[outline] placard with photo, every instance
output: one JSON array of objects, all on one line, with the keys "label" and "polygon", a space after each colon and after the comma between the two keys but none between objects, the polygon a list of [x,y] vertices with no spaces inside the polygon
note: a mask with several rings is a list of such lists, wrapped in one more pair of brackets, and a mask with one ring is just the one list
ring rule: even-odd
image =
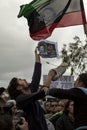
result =
[{"label": "placard with photo", "polygon": [[38,44],[38,50],[41,57],[46,58],[56,58],[54,57],[59,58],[58,47],[58,46],[57,42],[54,42],[46,40],[41,40]]}]

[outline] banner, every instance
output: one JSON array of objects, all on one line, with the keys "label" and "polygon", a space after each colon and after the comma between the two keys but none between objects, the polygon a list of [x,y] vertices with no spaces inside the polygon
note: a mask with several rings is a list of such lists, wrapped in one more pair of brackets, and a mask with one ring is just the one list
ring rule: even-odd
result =
[{"label": "banner", "polygon": [[[65,76],[61,76],[58,80],[54,81],[51,81],[50,89],[51,88],[56,88],[69,89],[74,87],[74,76],[73,76],[63,75]],[[43,83],[46,81],[47,75],[43,75]]]}]

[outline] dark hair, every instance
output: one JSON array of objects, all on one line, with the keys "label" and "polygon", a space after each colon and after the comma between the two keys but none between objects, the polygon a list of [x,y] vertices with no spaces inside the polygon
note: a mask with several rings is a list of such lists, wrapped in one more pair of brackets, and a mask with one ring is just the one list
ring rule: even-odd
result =
[{"label": "dark hair", "polygon": [[0,87],[0,96],[5,90],[5,88],[4,87]]},{"label": "dark hair", "polygon": [[63,113],[67,114],[68,116],[69,110],[68,109],[70,104],[72,101],[73,100],[68,100],[65,104]]},{"label": "dark hair", "polygon": [[79,75],[79,80],[83,82],[85,88],[87,88],[87,73],[83,73]]},{"label": "dark hair", "polygon": [[15,78],[12,78],[7,89],[10,97],[12,99],[16,99],[16,98],[21,92],[20,91],[16,89],[18,85],[18,83],[17,78],[13,77]]},{"label": "dark hair", "polygon": [[10,115],[0,115],[0,130],[12,130],[13,128],[12,120],[12,116]]}]

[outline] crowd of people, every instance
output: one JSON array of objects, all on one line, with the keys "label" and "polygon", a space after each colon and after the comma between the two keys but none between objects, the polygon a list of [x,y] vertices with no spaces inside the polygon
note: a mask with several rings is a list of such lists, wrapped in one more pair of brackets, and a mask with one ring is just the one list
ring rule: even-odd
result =
[{"label": "crowd of people", "polygon": [[[55,77],[56,73],[54,70],[55,69],[49,70],[46,81],[43,84],[40,89],[41,69],[42,65],[40,56],[37,52],[37,47],[35,50],[35,61],[34,70],[31,82],[28,82],[24,79],[14,77],[10,80],[9,85],[5,88],[1,87],[0,90],[0,130],[8,130],[6,129],[13,130],[63,130],[86,130],[87,128],[87,78],[87,73],[84,73],[80,74],[74,84],[74,88],[69,89],[65,89],[51,88],[50,90],[50,85],[53,78]],[[3,98],[2,94],[5,90],[9,95],[8,99]],[[46,99],[45,97],[49,95],[53,97]],[[43,102],[43,105],[39,102]]]}]

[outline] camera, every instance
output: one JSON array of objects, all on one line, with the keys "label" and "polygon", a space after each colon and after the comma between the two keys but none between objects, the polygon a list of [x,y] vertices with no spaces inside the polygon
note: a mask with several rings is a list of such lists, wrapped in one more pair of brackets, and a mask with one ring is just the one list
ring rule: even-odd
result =
[{"label": "camera", "polygon": [[15,125],[16,130],[20,130],[18,126],[18,124],[22,125],[23,124],[22,121],[21,117],[25,117],[25,115],[24,111],[20,110],[17,110],[16,114],[13,116],[12,113],[12,109],[11,108],[15,105],[11,102],[9,103],[5,104],[7,105],[1,106],[0,107],[0,115],[4,115],[2,116],[8,115],[12,117],[13,122]]},{"label": "camera", "polygon": [[15,122],[16,126],[16,130],[20,130],[18,126],[18,124],[21,125],[23,124],[22,121],[21,117],[25,117],[25,113],[21,110],[17,110],[17,111],[14,117],[13,118],[13,122]]}]

